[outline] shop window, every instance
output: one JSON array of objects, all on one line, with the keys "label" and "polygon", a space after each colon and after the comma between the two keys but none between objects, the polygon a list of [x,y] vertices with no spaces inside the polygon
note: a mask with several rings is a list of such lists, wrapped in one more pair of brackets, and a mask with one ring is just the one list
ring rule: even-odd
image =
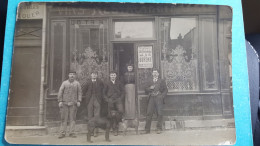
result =
[{"label": "shop window", "polygon": [[161,18],[160,25],[160,33],[161,57],[162,74],[166,81],[168,88],[170,92],[178,92],[197,91],[204,92],[202,91],[218,90],[218,61],[216,39],[216,24],[214,16],[202,16],[198,17],[185,17],[165,18]]},{"label": "shop window", "polygon": [[76,20],[70,20],[70,58],[69,62],[70,66],[70,69],[76,70],[80,82],[85,83],[86,79],[90,78],[90,73],[94,70],[98,72],[98,77],[105,80],[108,76],[108,52],[109,54],[108,47],[108,21],[105,19],[80,19]]},{"label": "shop window", "polygon": [[166,80],[167,86],[170,92],[179,91],[177,92],[186,91],[195,91],[199,90],[199,84],[198,61],[198,25],[197,27],[198,19],[194,17],[192,18],[162,18],[161,21],[160,28],[161,38],[160,43],[162,51],[161,55],[162,71],[163,78],[167,79]]},{"label": "shop window", "polygon": [[154,25],[153,21],[118,21],[114,22],[114,38],[117,39],[150,39],[154,38]]}]

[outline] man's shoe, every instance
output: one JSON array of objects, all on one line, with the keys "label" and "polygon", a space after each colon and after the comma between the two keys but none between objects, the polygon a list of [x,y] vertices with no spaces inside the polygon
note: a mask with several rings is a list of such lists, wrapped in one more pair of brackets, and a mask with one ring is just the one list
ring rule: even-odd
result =
[{"label": "man's shoe", "polygon": [[156,130],[158,131],[155,133],[160,134],[162,133],[162,130]]},{"label": "man's shoe", "polygon": [[150,132],[151,131],[146,131],[142,133],[140,134],[149,134]]},{"label": "man's shoe", "polygon": [[113,131],[114,136],[118,136],[118,131]]},{"label": "man's shoe", "polygon": [[70,137],[74,138],[78,137],[73,133],[69,134]]},{"label": "man's shoe", "polygon": [[92,136],[97,137],[98,135],[98,128],[95,128],[93,132],[95,134]]},{"label": "man's shoe", "polygon": [[65,137],[65,134],[61,134],[57,137],[60,139]]},{"label": "man's shoe", "polygon": [[98,137],[98,133],[96,132],[94,132],[94,137]]}]

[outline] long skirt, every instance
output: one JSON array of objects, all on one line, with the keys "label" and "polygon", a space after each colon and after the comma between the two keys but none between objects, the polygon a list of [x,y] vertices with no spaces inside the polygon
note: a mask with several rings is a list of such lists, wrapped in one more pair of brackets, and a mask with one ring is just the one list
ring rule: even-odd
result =
[{"label": "long skirt", "polygon": [[125,118],[128,119],[135,119],[136,115],[136,108],[135,104],[136,106],[135,95],[135,84],[126,84],[125,87]]}]

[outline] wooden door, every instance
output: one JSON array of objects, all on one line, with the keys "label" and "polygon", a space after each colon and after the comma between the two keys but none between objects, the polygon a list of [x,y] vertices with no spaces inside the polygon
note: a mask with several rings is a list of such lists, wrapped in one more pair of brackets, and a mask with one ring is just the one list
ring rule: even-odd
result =
[{"label": "wooden door", "polygon": [[41,21],[28,20],[26,21],[22,21],[17,23],[15,40],[14,46],[13,61],[11,74],[10,87],[10,91],[8,107],[7,118],[7,125],[16,126],[29,126],[38,125],[39,113],[39,106],[40,88],[41,66]]},{"label": "wooden door", "polygon": [[135,64],[137,91],[137,98],[138,112],[139,118],[145,118],[146,114],[147,106],[147,97],[148,97],[145,93],[145,89],[147,86],[147,85],[152,78],[152,69],[154,68],[158,68],[156,61],[158,60],[158,56],[157,58],[155,51],[156,53],[155,45],[152,43],[136,43],[135,46]]}]

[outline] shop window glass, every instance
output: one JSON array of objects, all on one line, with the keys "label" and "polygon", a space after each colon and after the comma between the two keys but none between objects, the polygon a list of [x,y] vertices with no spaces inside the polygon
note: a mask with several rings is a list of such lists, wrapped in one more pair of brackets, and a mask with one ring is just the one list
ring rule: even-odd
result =
[{"label": "shop window glass", "polygon": [[71,20],[70,23],[70,61],[69,59],[70,68],[77,71],[78,80],[83,84],[89,78],[91,73],[93,70],[97,71],[100,79],[106,79],[108,76],[108,52],[109,54],[108,47],[108,21],[105,19],[80,19],[78,20]]},{"label": "shop window glass", "polygon": [[162,51],[161,56],[162,70],[162,74],[166,81],[168,89],[171,92],[194,91],[200,90],[199,89],[198,56],[198,28],[197,24],[198,18],[162,18],[160,22],[160,43]]},{"label": "shop window glass", "polygon": [[125,22],[127,21],[121,22],[115,22],[114,25],[114,38],[117,39],[132,39],[149,38],[153,38],[154,36],[154,29],[153,22],[151,21],[131,21]]}]

